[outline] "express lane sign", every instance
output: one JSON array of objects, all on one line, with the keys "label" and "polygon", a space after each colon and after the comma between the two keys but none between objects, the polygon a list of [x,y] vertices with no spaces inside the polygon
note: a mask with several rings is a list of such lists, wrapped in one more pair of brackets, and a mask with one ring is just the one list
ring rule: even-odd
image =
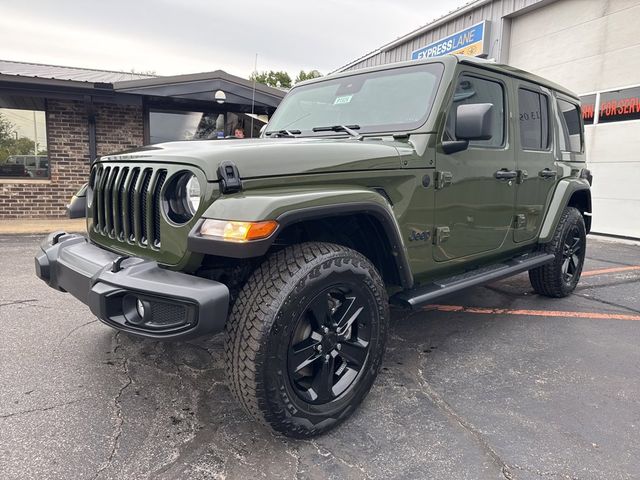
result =
[{"label": "express lane sign", "polygon": [[425,59],[452,53],[463,54],[473,56],[477,56],[483,54],[487,54],[486,48],[488,41],[488,23],[486,20],[467,28],[447,37],[420,48],[412,52],[412,60]]}]

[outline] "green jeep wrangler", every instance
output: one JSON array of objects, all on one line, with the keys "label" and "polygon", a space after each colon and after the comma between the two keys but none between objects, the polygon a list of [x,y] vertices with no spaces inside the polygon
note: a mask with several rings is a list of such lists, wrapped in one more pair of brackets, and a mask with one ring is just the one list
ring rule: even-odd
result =
[{"label": "green jeep wrangler", "polygon": [[126,333],[159,340],[181,340],[225,331],[224,354],[230,390],[244,409],[258,421],[285,435],[302,438],[320,434],[344,421],[368,393],[380,368],[389,327],[389,303],[415,309],[462,289],[526,271],[537,294],[563,298],[576,288],[585,258],[585,238],[591,223],[590,171],[585,167],[583,125],[578,97],[561,86],[511,67],[468,57],[450,55],[424,61],[406,62],[339,74],[298,84],[288,93],[259,139],[177,142],[155,145],[95,160],[86,194],[88,237],[57,232],[50,235],[35,258],[37,275],[52,287],[78,297],[104,324]]}]

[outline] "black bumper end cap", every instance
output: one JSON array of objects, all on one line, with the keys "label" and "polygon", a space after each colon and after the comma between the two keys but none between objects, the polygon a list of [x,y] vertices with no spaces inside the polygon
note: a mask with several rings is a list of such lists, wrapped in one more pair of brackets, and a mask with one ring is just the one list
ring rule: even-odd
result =
[{"label": "black bumper end cap", "polygon": [[46,253],[43,251],[35,256],[35,268],[37,277],[46,282],[50,281],[50,263]]}]

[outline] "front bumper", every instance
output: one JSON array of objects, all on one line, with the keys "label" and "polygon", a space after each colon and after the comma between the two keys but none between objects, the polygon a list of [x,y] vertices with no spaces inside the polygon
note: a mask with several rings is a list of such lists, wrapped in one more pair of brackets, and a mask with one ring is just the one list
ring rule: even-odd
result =
[{"label": "front bumper", "polygon": [[145,337],[171,340],[191,338],[219,332],[223,329],[227,318],[229,301],[229,291],[225,284],[162,268],[156,262],[136,257],[121,256],[89,243],[84,236],[57,232],[50,235],[43,243],[35,259],[36,275],[53,288],[68,292],[87,305],[102,322],[118,330]]}]

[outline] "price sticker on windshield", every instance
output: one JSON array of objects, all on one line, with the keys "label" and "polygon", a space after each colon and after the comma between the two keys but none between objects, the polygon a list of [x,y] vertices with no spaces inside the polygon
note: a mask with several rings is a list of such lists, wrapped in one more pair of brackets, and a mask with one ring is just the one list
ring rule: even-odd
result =
[{"label": "price sticker on windshield", "polygon": [[336,97],[336,99],[334,101],[334,105],[336,105],[350,103],[352,99],[353,95],[346,95],[344,96]]}]

